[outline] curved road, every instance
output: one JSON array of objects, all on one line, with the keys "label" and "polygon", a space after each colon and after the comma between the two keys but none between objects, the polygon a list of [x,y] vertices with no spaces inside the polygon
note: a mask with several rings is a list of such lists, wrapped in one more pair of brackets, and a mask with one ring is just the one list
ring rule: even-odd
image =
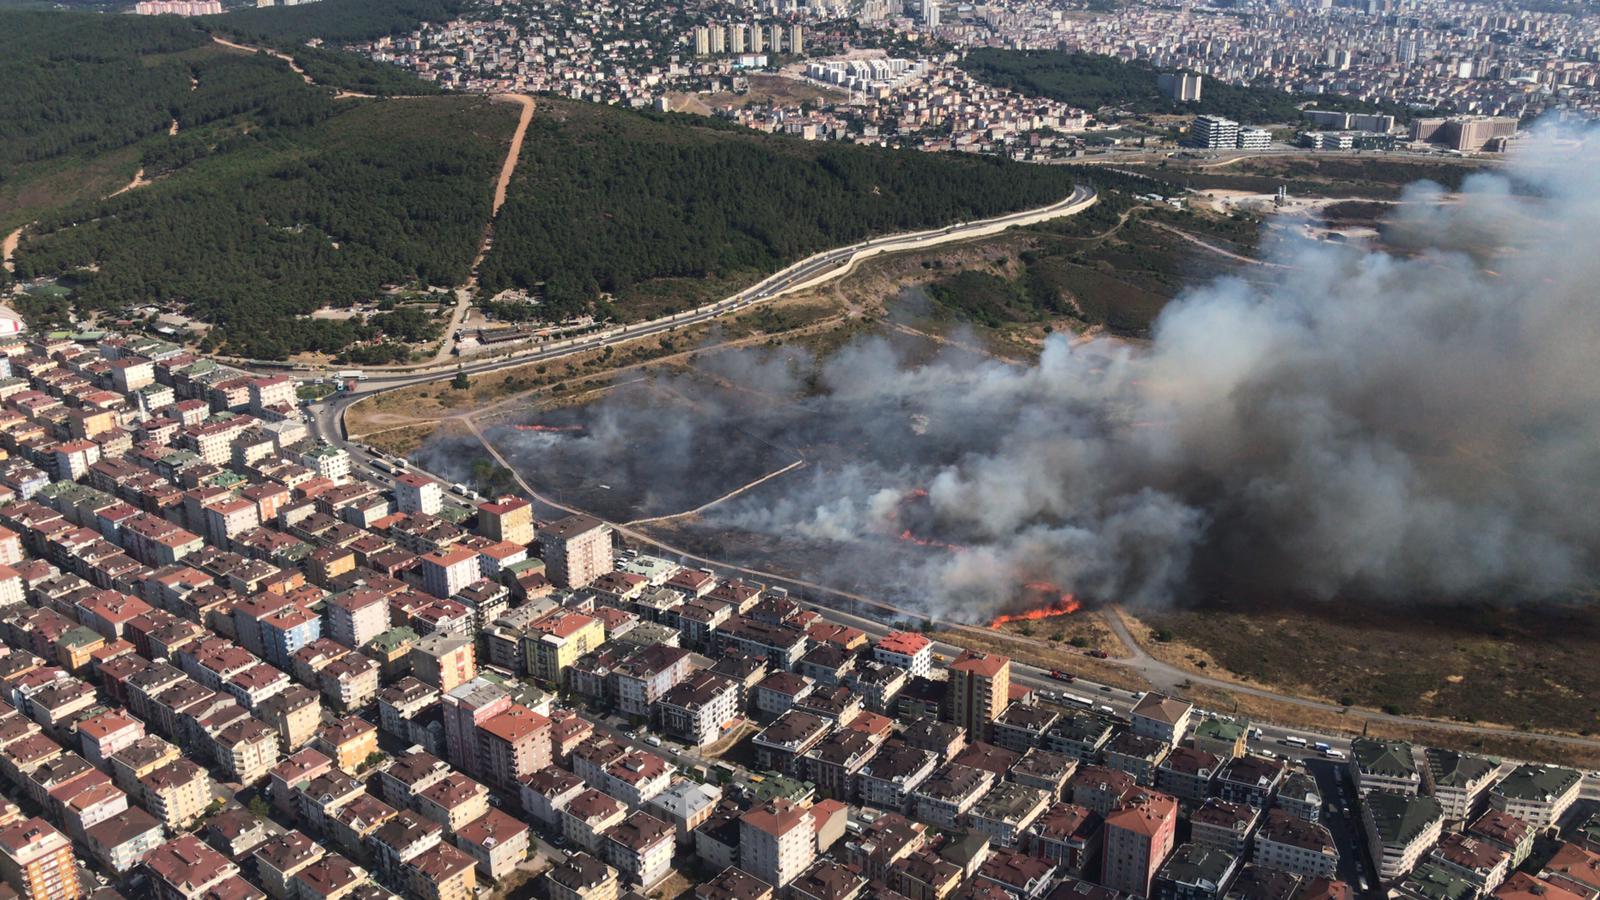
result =
[{"label": "curved road", "polygon": [[[645,322],[608,328],[591,334],[547,342],[511,355],[462,366],[469,375],[549,359],[702,322],[842,277],[863,260],[882,254],[919,249],[996,234],[1011,228],[1078,214],[1099,201],[1094,189],[1080,185],[1065,199],[1044,207],[929,230],[875,238],[812,255],[724,299],[700,307]],[[420,365],[379,368],[353,393],[363,395],[402,386],[452,377],[458,369],[454,366]],[[267,360],[237,360],[219,356],[219,360],[238,367],[259,369],[271,373],[326,374],[331,366],[308,367]]]}]

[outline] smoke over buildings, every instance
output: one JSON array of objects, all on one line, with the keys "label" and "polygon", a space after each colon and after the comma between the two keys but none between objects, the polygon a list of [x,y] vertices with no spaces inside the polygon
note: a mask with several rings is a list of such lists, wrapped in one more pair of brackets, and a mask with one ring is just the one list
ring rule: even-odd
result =
[{"label": "smoke over buildings", "polygon": [[[1600,153],[1546,143],[1510,166],[1524,190],[1512,192],[1506,175],[1473,175],[1456,203],[1404,203],[1394,224],[1414,252],[1403,257],[1324,243],[1293,248],[1269,285],[1226,279],[1195,287],[1168,306],[1147,344],[1053,336],[1036,365],[1021,368],[959,352],[914,361],[884,339],[861,341],[821,361],[790,351],[709,354],[702,366],[739,391],[693,398],[700,411],[742,396],[747,406],[716,411],[771,445],[801,448],[809,465],[704,513],[705,525],[839,544],[839,553],[808,575],[882,586],[881,595],[924,603],[931,613],[977,621],[1016,605],[1022,583],[1048,581],[1089,600],[1163,605],[1213,595],[1420,602],[1468,597],[1533,599],[1561,595],[1594,580],[1600,538],[1600,210]],[[629,436],[664,411],[650,403],[620,399],[600,404],[601,426],[580,437],[539,436],[531,458],[562,441],[597,458],[629,453]],[[761,420],[762,397],[800,398],[791,412]],[[666,430],[675,453],[694,454],[693,436],[676,425]],[[905,554],[895,536],[941,545],[941,551]],[[670,387],[680,395],[703,389],[703,381],[683,377]],[[681,458],[663,466],[675,478],[695,478]],[[502,447],[525,439],[501,431]]]}]

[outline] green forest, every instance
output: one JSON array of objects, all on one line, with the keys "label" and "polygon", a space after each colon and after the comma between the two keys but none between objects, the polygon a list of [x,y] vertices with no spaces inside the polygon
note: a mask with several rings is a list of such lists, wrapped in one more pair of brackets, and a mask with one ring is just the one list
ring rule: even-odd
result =
[{"label": "green forest", "polygon": [[106,17],[84,14],[0,11],[0,82],[7,86],[0,94],[0,181],[15,176],[15,167],[28,162],[98,153],[126,146],[167,129],[176,109],[190,93],[190,70],[182,54],[211,43],[207,35],[181,20],[165,17]]},{"label": "green forest", "polygon": [[[361,93],[389,96],[438,93],[439,88],[402,68],[330,47],[414,32],[422,22],[444,21],[459,14],[463,0],[321,0],[315,3],[289,7],[247,8],[199,19],[203,26],[231,39],[253,45],[271,47],[292,56],[298,65],[318,83]],[[319,41],[331,46],[308,46],[307,41]]]},{"label": "green forest", "polygon": [[[642,315],[636,301],[664,279],[756,278],[813,253],[875,235],[916,229],[1049,204],[1071,193],[1074,177],[1056,168],[1018,164],[991,157],[902,152],[764,135],[696,117],[632,112],[608,107],[542,100],[528,132],[519,168],[496,225],[494,248],[480,269],[480,283],[489,292],[515,287],[541,291],[543,316],[558,319],[594,308],[603,293],[615,298],[602,312],[628,320]],[[683,308],[708,299],[689,294],[678,302]]]},{"label": "green forest", "polygon": [[445,21],[456,16],[463,5],[462,0],[319,0],[319,2],[290,7],[247,8],[203,18],[202,23],[223,32],[276,45],[285,42],[300,44],[314,38],[333,43],[365,41],[412,32],[423,22]]},{"label": "green forest", "polygon": [[[303,318],[318,308],[374,301],[387,285],[455,285],[464,280],[490,209],[493,182],[517,117],[514,108],[479,97],[436,97],[389,101],[335,99],[327,88],[309,86],[280,59],[221,48],[191,22],[166,18],[0,13],[2,65],[41,72],[37,79],[12,77],[19,90],[0,97],[0,197],[8,196],[5,180],[26,181],[43,166],[90,167],[105,156],[132,153],[150,184],[109,198],[63,193],[58,202],[27,208],[34,221],[15,255],[18,279],[59,278],[78,310],[117,312],[151,303],[177,306],[214,325],[209,344],[246,357],[280,358],[301,350],[319,350],[371,361],[405,355],[404,341],[427,337],[431,326],[410,307],[376,316],[368,323]],[[59,109],[33,86],[42,81],[70,92],[88,84],[75,103]],[[66,312],[58,294],[43,294],[48,300],[20,301],[30,318]]]},{"label": "green forest", "polygon": [[1139,114],[1189,113],[1220,115],[1248,124],[1297,122],[1301,103],[1314,102],[1319,108],[1361,112],[1382,111],[1404,119],[1406,109],[1392,105],[1381,106],[1338,95],[1297,95],[1266,87],[1233,85],[1213,78],[1205,78],[1200,103],[1178,103],[1169,99],[1156,87],[1159,71],[1141,62],[1126,62],[1112,57],[1057,51],[1019,51],[979,47],[959,63],[966,71],[985,83],[1066,102],[1091,111],[1107,107],[1124,109]]}]

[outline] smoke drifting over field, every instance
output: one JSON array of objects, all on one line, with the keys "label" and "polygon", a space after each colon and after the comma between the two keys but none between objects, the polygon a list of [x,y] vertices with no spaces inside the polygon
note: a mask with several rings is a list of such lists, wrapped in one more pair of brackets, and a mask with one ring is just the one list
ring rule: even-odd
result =
[{"label": "smoke drifting over field", "polygon": [[[815,363],[769,353],[721,354],[706,364],[731,383],[785,398],[809,389],[812,418],[872,453],[835,455],[707,512],[707,523],[777,535],[848,542],[831,573],[925,602],[930,612],[977,621],[1016,606],[1021,584],[1049,580],[1086,599],[1153,606],[1211,593],[1422,601],[1472,596],[1531,598],[1555,595],[1593,580],[1600,542],[1600,314],[1600,153],[1542,142],[1509,169],[1543,196],[1515,196],[1502,175],[1474,175],[1455,204],[1404,204],[1395,225],[1418,252],[1405,258],[1331,245],[1302,245],[1278,261],[1290,266],[1269,289],[1228,279],[1196,287],[1168,306],[1147,345],[1052,337],[1036,366],[1016,367],[959,354],[911,363],[884,341],[868,340]],[[641,418],[660,413],[642,404],[617,404],[601,413],[623,443]],[[893,538],[907,532],[961,548],[906,557]]]}]

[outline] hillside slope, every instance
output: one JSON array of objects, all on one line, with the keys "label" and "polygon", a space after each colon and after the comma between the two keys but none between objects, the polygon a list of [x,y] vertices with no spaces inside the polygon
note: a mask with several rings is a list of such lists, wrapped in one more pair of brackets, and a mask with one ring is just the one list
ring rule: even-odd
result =
[{"label": "hillside slope", "polygon": [[[68,307],[121,315],[149,304],[186,312],[213,326],[207,344],[253,357],[283,357],[305,349],[335,352],[388,335],[405,341],[427,331],[413,314],[369,321],[307,317],[318,309],[377,301],[389,286],[454,286],[464,281],[490,210],[494,181],[517,118],[516,109],[481,97],[443,96],[393,100],[338,99],[325,87],[308,85],[281,60],[219,47],[193,21],[45,14],[0,14],[0,30],[16,64],[39,66],[46,84],[88,85],[66,115],[36,89],[7,100],[0,145],[0,222],[31,222],[14,257],[18,279],[56,279],[71,295],[53,291],[18,299],[23,312],[36,324],[62,319]],[[45,190],[74,171],[92,171],[110,159],[138,166],[143,176],[138,190]]]},{"label": "hillside slope", "polygon": [[810,254],[872,236],[936,226],[1049,204],[1071,193],[1074,177],[1055,168],[1011,163],[991,157],[894,151],[770,136],[693,116],[644,114],[603,106],[541,100],[506,204],[497,222],[494,248],[480,270],[481,284],[490,292],[513,287],[534,291],[544,302],[525,311],[552,319],[586,310],[607,294],[612,298],[605,311],[626,320],[694,305],[735,283],[748,282]]}]

